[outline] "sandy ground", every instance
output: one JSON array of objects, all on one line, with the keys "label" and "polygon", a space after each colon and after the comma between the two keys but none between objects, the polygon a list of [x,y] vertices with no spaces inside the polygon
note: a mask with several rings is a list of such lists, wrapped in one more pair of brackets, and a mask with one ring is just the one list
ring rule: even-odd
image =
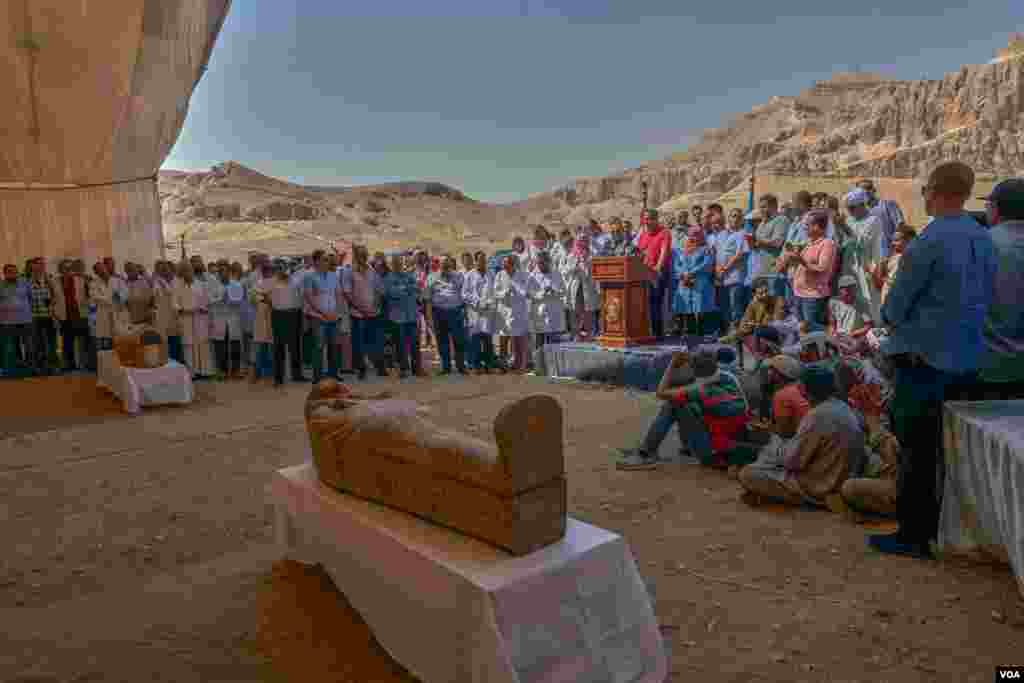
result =
[{"label": "sandy ground", "polygon": [[[97,408],[93,416],[52,415],[38,402],[32,424],[17,382],[2,382],[0,391],[0,498],[0,681],[206,681],[412,681],[380,648],[341,597],[318,571],[278,562],[264,490],[273,470],[300,462],[307,442],[300,410],[309,385],[291,385],[282,390],[242,383],[202,386],[203,409],[154,409],[135,419]],[[878,556],[865,550],[864,530],[828,513],[748,508],[739,502],[738,485],[720,473],[676,462],[654,472],[617,472],[609,449],[633,443],[656,407],[649,395],[555,383],[527,376],[407,381],[399,391],[430,405],[438,422],[486,434],[497,411],[513,398],[540,391],[557,396],[566,410],[570,511],[576,517],[627,537],[655,602],[667,643],[673,681],[990,681],[996,664],[1018,663],[1024,617],[1009,570]],[[398,388],[394,380],[372,380],[375,388]],[[674,436],[664,452],[676,452]]]}]

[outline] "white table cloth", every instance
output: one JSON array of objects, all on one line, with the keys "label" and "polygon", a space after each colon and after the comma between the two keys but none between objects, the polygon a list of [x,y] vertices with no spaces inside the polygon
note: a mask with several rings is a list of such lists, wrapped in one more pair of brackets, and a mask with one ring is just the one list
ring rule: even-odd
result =
[{"label": "white table cloth", "polygon": [[119,363],[116,353],[112,351],[102,351],[97,354],[97,386],[111,391],[122,401],[125,411],[132,415],[141,413],[142,407],[175,404],[188,404],[194,400],[194,390],[191,373],[187,367],[170,359],[165,365],[157,368],[131,368],[123,366]]},{"label": "white table cloth", "polygon": [[277,540],[290,559],[322,564],[389,654],[425,683],[581,683],[585,681],[625,683],[660,683],[667,677],[667,659],[650,600],[627,544],[621,537],[570,518],[565,540],[521,558],[402,512],[334,491],[319,482],[312,464],[279,470],[269,489],[276,510]]},{"label": "white table cloth", "polygon": [[945,550],[1009,562],[1013,570],[1022,596],[1024,596],[1024,401],[980,401],[945,403],[944,440],[946,473],[938,544]]}]

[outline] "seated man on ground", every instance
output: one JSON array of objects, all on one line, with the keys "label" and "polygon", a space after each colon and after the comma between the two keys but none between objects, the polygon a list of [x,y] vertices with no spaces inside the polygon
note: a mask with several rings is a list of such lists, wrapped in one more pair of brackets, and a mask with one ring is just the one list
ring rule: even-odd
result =
[{"label": "seated man on ground", "polygon": [[769,296],[769,288],[766,282],[758,279],[754,284],[754,290],[753,299],[747,307],[735,333],[721,337],[719,341],[724,344],[730,344],[752,335],[759,326],[782,320],[785,313],[785,302],[783,298]]},{"label": "seated man on ground", "polygon": [[[715,354],[709,351],[698,351],[691,360],[686,352],[675,353],[656,390],[656,396],[664,402],[657,416],[649,428],[638,449],[621,450],[624,456],[617,464],[617,469],[628,470],[654,469],[659,466],[658,450],[674,424],[678,426],[681,440],[688,451],[702,463],[722,468],[751,462],[753,458],[748,449],[740,446],[746,435],[746,427],[749,417],[747,402],[737,381],[731,374],[721,372],[718,367]],[[684,386],[672,386],[675,370],[691,366],[695,381]]]},{"label": "seated man on ground", "polygon": [[863,476],[847,479],[840,488],[844,504],[857,512],[890,516],[896,513],[897,480],[900,445],[895,436],[882,425],[883,404],[879,393],[866,389],[874,385],[863,384],[858,386],[850,397],[849,403],[863,415],[868,435],[869,458]]},{"label": "seated man on ground", "polygon": [[827,367],[812,365],[804,368],[801,374],[800,387],[812,407],[801,421],[795,436],[788,440],[777,439],[762,449],[756,461],[740,470],[739,479],[745,491],[744,500],[755,505],[764,499],[799,505],[827,506],[830,499],[838,495],[843,484],[848,478],[862,476],[867,458],[864,433],[858,418],[848,404],[836,397],[835,374]]},{"label": "seated man on ground", "polygon": [[857,293],[858,281],[851,275],[845,275],[839,278],[838,295],[830,299],[826,311],[827,330],[839,348],[846,353],[855,354],[867,349],[866,335],[873,327],[873,322],[857,305]]}]

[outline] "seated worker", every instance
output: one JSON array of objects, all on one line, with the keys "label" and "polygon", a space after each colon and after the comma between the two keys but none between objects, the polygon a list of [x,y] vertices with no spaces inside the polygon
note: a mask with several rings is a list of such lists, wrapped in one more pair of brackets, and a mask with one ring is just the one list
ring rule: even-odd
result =
[{"label": "seated worker", "polygon": [[785,314],[785,303],[784,298],[770,296],[767,281],[757,279],[754,283],[753,298],[747,307],[735,333],[721,337],[719,341],[724,344],[731,344],[748,337],[753,334],[758,327],[783,319]]},{"label": "seated worker", "polygon": [[[674,353],[656,391],[656,396],[664,402],[639,447],[635,449],[622,449],[623,458],[617,463],[617,468],[623,470],[655,469],[659,466],[658,450],[674,424],[678,426],[681,440],[685,448],[702,463],[722,468],[751,462],[757,454],[748,448],[741,448],[740,443],[745,437],[749,414],[747,402],[737,381],[730,373],[722,373],[718,367],[715,354],[709,351],[698,351],[691,361],[688,352]],[[671,387],[674,371],[688,367],[692,369],[695,381],[682,387]]]},{"label": "seated worker", "polygon": [[856,512],[892,516],[896,514],[897,481],[900,445],[895,436],[882,425],[883,402],[878,392],[868,389],[875,385],[863,384],[856,387],[848,402],[862,414],[867,428],[868,437],[869,459],[862,477],[846,479],[841,488],[841,494],[844,504]]},{"label": "seated worker", "polygon": [[848,353],[857,353],[867,348],[866,334],[873,328],[873,322],[858,306],[856,301],[858,282],[852,275],[845,275],[839,278],[838,287],[838,295],[831,298],[826,309],[826,328],[839,348]]},{"label": "seated worker", "polygon": [[783,347],[781,352],[796,358],[801,362],[805,364],[833,361],[840,354],[834,342],[830,336],[824,331],[809,331],[809,325],[805,322],[800,323],[800,337],[797,343]]},{"label": "seated worker", "polygon": [[760,389],[760,400],[759,421],[750,425],[755,429],[775,434],[784,439],[793,437],[796,433],[800,422],[810,409],[810,404],[801,391],[799,382],[803,366],[795,359],[781,354],[766,360],[764,382]]},{"label": "seated worker", "polygon": [[862,476],[867,458],[864,433],[859,418],[847,403],[837,398],[835,375],[829,368],[813,364],[802,369],[800,388],[812,407],[801,421],[794,437],[788,440],[776,439],[762,450],[754,463],[741,469],[738,478],[744,490],[744,501],[756,505],[765,499],[796,505],[827,506],[831,499],[839,495],[842,485],[848,478]]}]

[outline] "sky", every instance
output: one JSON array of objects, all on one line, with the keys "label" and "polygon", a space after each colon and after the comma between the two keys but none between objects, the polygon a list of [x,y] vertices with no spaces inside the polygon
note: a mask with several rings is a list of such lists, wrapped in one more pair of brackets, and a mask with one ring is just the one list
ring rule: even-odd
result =
[{"label": "sky", "polygon": [[896,78],[939,78],[966,63],[986,63],[1016,29],[1024,31],[1024,0],[864,0],[858,3],[830,0],[718,1],[653,0],[377,0],[357,3],[349,0],[234,0],[206,74],[193,95],[184,130],[163,168],[202,170],[231,159],[267,174],[308,184],[348,185],[405,180],[434,180],[453,185],[479,201],[508,202],[563,186],[576,177],[605,175],[682,150],[704,130],[777,95],[793,95],[838,71],[865,69]]}]

